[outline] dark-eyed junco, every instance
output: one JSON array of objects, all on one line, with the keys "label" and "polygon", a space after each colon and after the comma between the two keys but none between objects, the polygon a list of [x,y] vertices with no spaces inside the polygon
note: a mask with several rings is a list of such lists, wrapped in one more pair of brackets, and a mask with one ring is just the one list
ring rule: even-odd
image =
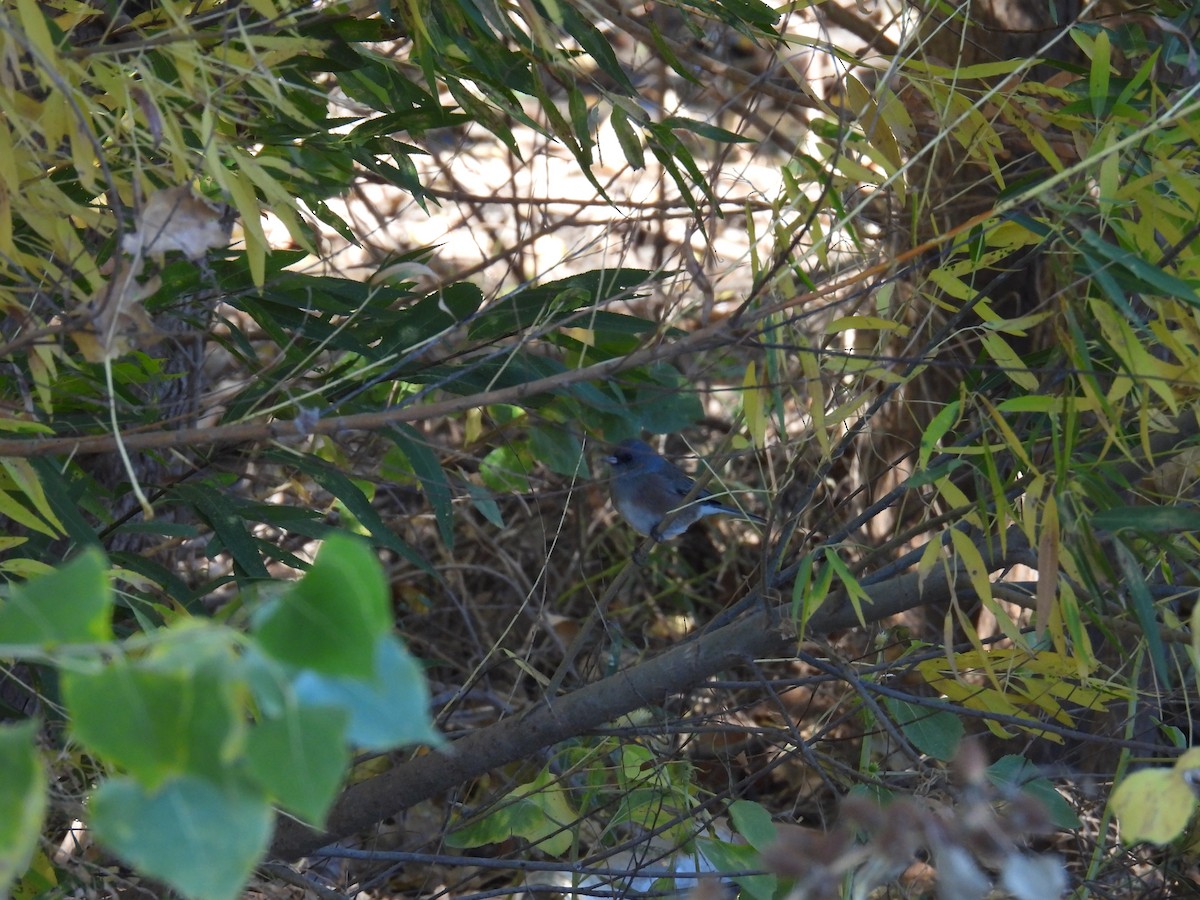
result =
[{"label": "dark-eyed junco", "polygon": [[[612,500],[617,510],[636,532],[653,537],[657,541],[668,540],[681,534],[702,517],[713,515],[730,515],[766,525],[763,518],[723,504],[714,499],[711,491],[701,490],[687,505],[680,508],[684,499],[692,490],[694,480],[656,452],[652,447],[640,440],[633,439],[622,442],[606,460],[613,470],[610,487]],[[658,527],[669,514],[677,510],[664,530]]]}]

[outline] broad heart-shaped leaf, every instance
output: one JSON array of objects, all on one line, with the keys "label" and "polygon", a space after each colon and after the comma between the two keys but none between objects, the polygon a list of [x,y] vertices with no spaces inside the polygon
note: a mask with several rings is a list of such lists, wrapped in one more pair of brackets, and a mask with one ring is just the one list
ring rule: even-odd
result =
[{"label": "broad heart-shaped leaf", "polygon": [[230,669],[215,661],[199,662],[187,658],[188,648],[180,649],[173,669],[170,647],[157,662],[140,661],[136,664],[121,656],[94,672],[67,672],[63,678],[63,689],[74,737],[99,757],[122,768],[151,787],[174,775],[188,772],[217,777],[238,753],[246,730]]},{"label": "broad heart-shaped leaf", "polygon": [[569,852],[575,840],[574,831],[580,817],[571,802],[567,791],[558,777],[544,768],[534,780],[515,789],[495,804],[496,810],[482,819],[453,832],[446,837],[446,845],[457,848],[472,848],[491,843],[499,843],[514,837],[522,838],[546,854],[559,856]]},{"label": "broad heart-shaped leaf", "polygon": [[1110,802],[1121,826],[1121,838],[1127,845],[1143,841],[1161,844],[1168,843],[1181,835],[1195,812],[1197,800],[1188,783],[1174,768],[1148,768],[1130,774],[1114,789]]},{"label": "broad heart-shaped leaf", "polygon": [[384,750],[416,743],[439,744],[443,741],[434,729],[429,714],[429,691],[420,667],[396,637],[388,635],[380,639],[375,650],[376,668],[371,679],[328,676],[309,669],[299,674],[293,686],[297,696],[305,706],[342,708],[350,713],[348,737],[353,744],[367,750]]},{"label": "broad heart-shaped leaf", "polygon": [[1039,769],[1022,755],[1006,755],[992,763],[986,770],[987,779],[1004,793],[1018,789],[1039,801],[1047,813],[1053,826],[1063,830],[1078,829],[1080,822],[1079,817],[1069,802],[1060,794],[1051,780],[1040,773]]},{"label": "broad heart-shaped leaf", "polygon": [[274,657],[295,666],[334,676],[348,676],[354,679],[370,679],[376,670],[375,649],[380,637],[390,632],[392,623],[385,580],[380,563],[366,542],[337,532],[327,539],[311,568],[281,596],[267,605],[257,623],[254,632],[261,646]]},{"label": "broad heart-shaped leaf", "polygon": [[334,708],[289,706],[282,715],[262,720],[250,729],[246,750],[250,774],[278,804],[318,828],[323,822],[345,772],[350,756],[345,737],[348,714],[343,710]]},{"label": "broad heart-shaped leaf", "polygon": [[245,882],[267,849],[273,822],[272,807],[247,784],[220,783],[188,775],[173,778],[149,792],[131,778],[119,777],[107,780],[91,795],[91,826],[102,843],[141,872],[159,878],[192,900],[233,900],[239,896]]},{"label": "broad heart-shaped leaf", "polygon": [[744,837],[749,845],[759,852],[763,852],[778,839],[778,830],[769,813],[762,805],[752,801],[738,800],[729,805],[728,812],[731,820],[738,833]]},{"label": "broad heart-shaped leaf", "polygon": [[543,425],[535,425],[530,428],[530,436],[531,448],[536,458],[545,464],[551,471],[564,476],[584,479],[588,478],[588,466],[579,437],[568,428],[550,423]]},{"label": "broad heart-shaped leaf", "polygon": [[[701,839],[696,841],[697,850],[719,871],[728,872],[762,870],[763,866],[759,852],[750,846],[711,839]],[[777,876],[770,874],[736,875],[731,878],[750,900],[772,900],[776,892],[778,881]]]},{"label": "broad heart-shaped leaf", "polygon": [[957,716],[945,711],[934,711],[893,698],[884,698],[888,709],[907,738],[922,752],[942,761],[949,761],[955,757],[964,732],[963,724]]},{"label": "broad heart-shaped leaf", "polygon": [[0,727],[0,838],[0,896],[9,897],[9,888],[25,870],[37,845],[47,804],[46,776],[34,743],[37,725],[31,721],[17,725]]},{"label": "broad heart-shaped leaf", "polygon": [[0,644],[54,644],[102,642],[111,639],[112,588],[108,576],[108,565],[102,552],[93,546],[71,561],[53,572],[12,588],[0,605]]}]

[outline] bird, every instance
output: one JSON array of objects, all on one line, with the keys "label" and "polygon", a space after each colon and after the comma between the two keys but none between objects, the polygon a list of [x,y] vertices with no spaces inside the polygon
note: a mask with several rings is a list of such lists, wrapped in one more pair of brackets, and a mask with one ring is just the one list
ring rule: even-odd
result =
[{"label": "bird", "polygon": [[[637,533],[647,535],[660,542],[677,537],[702,517],[713,515],[729,515],[765,525],[767,521],[761,517],[721,503],[714,498],[711,491],[702,490],[685,505],[681,506],[695,484],[693,479],[659,454],[643,440],[631,439],[621,442],[613,453],[604,459],[614,471],[610,484],[611,497],[616,510]],[[662,529],[662,524],[671,512],[676,512]]]}]

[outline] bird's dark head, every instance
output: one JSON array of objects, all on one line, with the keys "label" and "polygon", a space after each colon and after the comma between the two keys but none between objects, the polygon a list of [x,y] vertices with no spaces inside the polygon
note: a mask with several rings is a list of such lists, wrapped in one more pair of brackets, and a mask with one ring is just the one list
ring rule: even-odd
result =
[{"label": "bird's dark head", "polygon": [[607,463],[618,470],[634,467],[643,462],[657,457],[656,452],[645,442],[635,439],[629,439],[619,444],[612,454],[605,458]]}]

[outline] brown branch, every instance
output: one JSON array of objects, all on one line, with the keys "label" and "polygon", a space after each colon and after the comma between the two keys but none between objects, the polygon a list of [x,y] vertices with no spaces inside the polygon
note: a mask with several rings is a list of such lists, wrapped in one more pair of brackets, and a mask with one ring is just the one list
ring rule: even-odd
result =
[{"label": "brown branch", "polygon": [[[572,384],[607,378],[621,371],[740,341],[755,324],[787,310],[826,297],[884,274],[924,254],[994,216],[989,210],[930,240],[888,260],[834,279],[819,289],[750,310],[743,308],[733,317],[708,325],[671,343],[648,346],[621,357],[505,388],[428,404],[399,407],[377,412],[330,418],[302,425],[293,421],[238,423],[221,426],[123,433],[123,445],[130,451],[177,447],[216,446],[263,440],[287,441],[316,434],[333,434],[354,430],[373,430],[393,424],[428,420],[491,404],[514,403]],[[87,436],[0,440],[0,456],[26,458],[56,454],[88,455],[113,452],[119,443],[113,435],[100,434]]]},{"label": "brown branch", "polygon": [[[687,691],[722,671],[754,659],[793,656],[797,638],[786,617],[786,606],[770,615],[764,611],[676,646],[656,658],[557,698],[549,698],[519,714],[456,740],[448,751],[434,752],[411,760],[382,775],[349,787],[335,804],[324,831],[316,831],[292,819],[280,818],[270,853],[273,858],[292,860],[367,828],[414,805],[503,766],[606,723],[638,708],[661,703],[665,697]],[[921,580],[915,571],[867,589],[873,601],[862,606],[865,619],[873,623],[925,603],[945,602],[949,597],[951,584],[943,568]],[[809,633],[824,634],[860,624],[849,598],[842,592],[831,594],[809,623]],[[993,570],[1006,564],[998,552],[983,552]]]}]

